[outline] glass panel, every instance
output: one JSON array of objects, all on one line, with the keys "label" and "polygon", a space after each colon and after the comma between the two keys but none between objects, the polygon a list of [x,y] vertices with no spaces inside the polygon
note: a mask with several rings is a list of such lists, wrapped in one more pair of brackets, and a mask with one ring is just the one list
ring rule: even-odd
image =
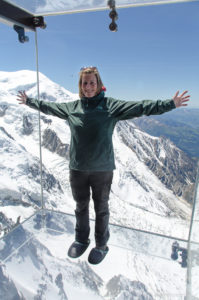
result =
[{"label": "glass panel", "polygon": [[[179,85],[179,79],[174,76],[175,70],[186,64],[195,75],[195,62],[189,60],[189,56],[186,51],[181,51],[180,59],[177,51],[172,50],[167,46],[173,43],[177,49],[182,37],[179,37],[179,27],[174,26],[177,21],[182,25],[181,16],[188,9],[191,24],[183,34],[184,38],[189,41],[190,45],[195,45],[195,39],[192,32],[197,24],[194,13],[195,5],[182,4],[172,5],[140,8],[136,10],[136,17],[134,10],[121,10],[120,22],[126,24],[125,15],[130,23],[130,28],[134,28],[142,15],[159,16],[158,20],[151,24],[147,23],[149,28],[146,34],[146,23],[140,31],[139,35],[126,33],[125,25],[117,37],[105,31],[101,24],[102,12],[70,15],[48,18],[48,31],[39,31],[40,59],[40,70],[50,77],[41,76],[41,99],[52,102],[66,102],[78,99],[78,73],[82,65],[98,65],[103,79],[108,86],[107,95],[116,98],[129,100],[158,99],[166,99],[171,96]],[[189,120],[183,126],[187,131],[183,130],[185,143],[192,141],[194,134],[190,134],[191,126],[188,122],[193,120],[192,110],[181,109],[159,116],[159,119],[146,117],[118,123],[113,136],[116,165],[110,198],[110,222],[124,226],[184,239],[188,239],[190,221],[196,173],[197,152],[188,154],[180,150],[181,144],[177,148],[172,145],[177,141],[182,141],[181,124],[183,119]],[[69,179],[69,155],[70,131],[67,122],[53,116],[41,114],[43,164],[52,176],[48,188],[51,193],[46,199],[46,208],[73,214],[75,207],[70,188]],[[190,92],[196,95],[198,91],[197,82],[182,76],[181,87],[188,86],[192,88]],[[106,45],[105,51],[99,51],[99,45],[98,36],[102,36]],[[95,21],[97,34],[87,37],[90,27]],[[145,132],[152,127],[159,130],[159,138],[155,137],[155,130],[149,136]],[[83,46],[83,42],[93,40],[91,49]],[[92,200],[90,206],[90,217],[95,219]],[[156,83],[159,78],[158,74],[162,74],[160,88]],[[164,137],[169,131],[171,138],[172,143]],[[80,55],[78,46],[74,47],[81,43],[82,54]],[[50,44],[47,56],[46,54],[46,43]],[[150,53],[142,50],[145,45]],[[142,119],[145,127],[137,121]],[[62,29],[71,27],[71,32]],[[148,38],[149,30],[152,43]],[[161,30],[157,30],[157,21]],[[166,41],[161,37],[166,34]],[[59,55],[54,55],[59,48]],[[176,17],[174,10],[179,12]],[[197,147],[198,135],[195,141]],[[198,48],[193,46],[191,51]],[[170,27],[168,28],[168,15]],[[164,55],[160,54],[160,48]],[[150,79],[153,72],[153,80]],[[126,51],[125,55],[120,54]],[[194,55],[198,55],[197,50]]]},{"label": "glass panel", "polygon": [[19,90],[26,90],[30,96],[36,96],[37,88],[35,66],[35,48],[34,33],[28,32],[29,42],[24,44],[19,43],[17,33],[11,28],[0,23],[1,45],[0,96],[1,94],[0,109],[0,237],[2,237],[34,213],[41,205],[40,169],[38,139],[38,112],[34,112],[24,105],[19,105],[16,99]]},{"label": "glass panel", "polygon": [[190,297],[190,299],[198,299],[199,291],[199,178],[197,178],[197,183],[195,197],[195,204],[193,214],[193,223],[192,223],[190,239],[188,265],[188,277],[189,279],[187,289],[189,293]]},{"label": "glass panel", "polygon": [[[108,8],[107,0],[94,1],[89,1],[81,0],[77,1],[59,0],[46,0],[40,1],[34,0],[30,1],[24,0],[10,0],[6,2],[8,2],[17,5],[17,6],[30,12],[30,13],[39,15],[40,14],[44,15],[48,14],[65,13],[69,12],[95,10]],[[116,0],[116,7],[118,8],[120,7],[135,6],[151,4],[169,3],[176,2],[185,2],[181,0],[124,0]]]},{"label": "glass panel", "polygon": [[190,261],[188,272],[189,280],[187,288],[187,294],[191,297],[187,299],[199,299],[198,297],[199,293],[199,243],[196,244],[196,243],[191,242],[190,247],[189,261]]},{"label": "glass panel", "polygon": [[[195,199],[193,215],[193,221],[191,235],[191,242],[195,243],[193,242],[199,243],[199,211],[199,178],[198,176],[196,184]],[[199,175],[199,170],[198,173]]]},{"label": "glass panel", "polygon": [[[23,132],[27,137],[20,136],[18,127],[12,130],[12,134],[19,144],[16,148],[19,161],[19,166],[14,157],[14,153],[10,152],[8,138],[12,139],[10,132],[6,133],[6,141],[2,140],[7,147],[5,153],[9,152],[9,172],[5,171],[4,160],[2,160],[2,166],[5,176],[1,183],[3,196],[5,190],[12,187],[11,195],[20,198],[18,191],[23,186],[22,204],[28,200],[31,208],[28,213],[23,213],[23,217],[18,219],[21,208],[17,209],[17,221],[12,223],[8,230],[1,227],[1,235],[12,230],[9,234],[0,240],[0,258],[4,264],[0,269],[0,276],[5,286],[1,286],[0,292],[9,290],[12,296],[30,299],[39,299],[43,297],[49,299],[73,299],[85,293],[85,298],[89,299],[131,299],[132,294],[139,297],[140,293],[147,299],[183,299],[186,294],[186,262],[180,252],[175,260],[171,260],[171,253],[176,241],[181,252],[186,250],[192,205],[192,194],[194,183],[194,172],[189,178],[190,170],[196,172],[193,160],[188,160],[184,171],[178,163],[176,169],[179,173],[190,185],[186,191],[189,197],[184,199],[181,192],[177,195],[179,184],[172,188],[178,188],[173,192],[167,188],[174,178],[173,173],[166,187],[164,175],[158,179],[152,174],[154,164],[150,165],[154,152],[160,160],[162,169],[162,158],[165,158],[165,150],[171,150],[173,146],[167,147],[157,155],[158,146],[164,146],[164,139],[157,140],[144,134],[140,140],[141,133],[131,122],[125,122],[118,125],[115,131],[114,138],[117,168],[115,174],[110,199],[111,223],[120,223],[121,227],[111,224],[110,254],[104,262],[99,266],[94,267],[87,264],[87,253],[77,262],[66,259],[68,247],[74,239],[74,231],[75,221],[74,217],[62,213],[48,212],[45,216],[41,213],[36,214],[22,224],[18,224],[33,213],[40,207],[39,162],[39,142],[35,132],[37,113],[27,108],[18,107],[15,100],[16,91],[8,95],[12,105],[12,109],[5,107],[9,104],[3,99],[2,110],[3,118],[5,114],[4,109],[14,115],[13,108],[17,106],[17,115],[23,115]],[[68,180],[68,152],[70,135],[67,123],[49,116],[41,115],[43,156],[43,181],[45,206],[49,209],[53,209],[73,213],[75,206],[70,190]],[[77,96],[59,87],[40,73],[40,83],[41,99],[51,101],[67,101],[74,100]],[[194,238],[191,244],[193,265],[192,266],[192,294],[197,298],[198,290],[198,239]],[[29,80],[27,84],[23,82],[30,77],[26,74],[16,89],[26,89],[29,96],[37,97],[35,85]],[[146,155],[151,147],[150,158],[144,163],[140,155],[141,151]],[[180,160],[170,161],[166,158],[163,162],[172,168]],[[52,70],[55,51],[47,57]],[[94,222],[91,221],[91,232],[92,246],[94,246]],[[194,220],[193,232],[198,232],[198,216]],[[1,123],[11,124],[14,119],[8,116]],[[28,176],[24,176],[24,161],[29,170]],[[45,57],[46,48],[42,47],[41,54],[42,62]],[[129,135],[137,142],[129,146]],[[91,204],[91,218],[95,217],[92,202]],[[15,182],[6,174],[15,174]],[[117,70],[120,64],[115,60],[114,66]],[[80,284],[76,279],[77,271],[80,275]],[[127,229],[122,226],[133,227],[138,230]],[[76,71],[80,62],[74,62]],[[26,269],[33,270],[24,276]],[[140,147],[141,140],[145,140],[145,144]],[[123,46],[127,48],[130,38]],[[137,150],[136,154],[139,160],[135,159],[135,146]],[[149,165],[151,177],[147,176]],[[6,208],[6,212],[10,211],[9,203]],[[170,236],[170,238],[161,236],[157,233]],[[10,147],[15,150],[14,141]],[[3,205],[10,199],[2,200]],[[118,266],[118,260],[122,262],[122,266]],[[42,230],[45,224],[48,230]],[[111,37],[109,41],[112,49],[112,42]],[[3,134],[6,132],[1,124]],[[46,70],[41,62],[42,70]],[[24,189],[28,187],[24,197]],[[5,218],[1,212],[3,223]],[[126,156],[130,151],[132,156]],[[22,186],[17,186],[19,180]],[[17,80],[23,76],[19,74]],[[119,139],[121,144],[116,145]],[[25,109],[28,114],[24,116]],[[6,92],[4,87],[2,94]],[[150,187],[151,182],[155,185]]]},{"label": "glass panel", "polygon": [[[92,265],[87,262],[87,258],[90,250],[95,245],[91,234],[91,244],[88,249],[82,257],[75,260],[67,257],[67,251],[74,238],[74,229],[75,221],[74,216],[70,216],[65,214],[52,212],[46,212],[46,230],[36,230],[41,215],[36,215],[23,226],[23,231],[28,241],[4,261],[4,265],[0,269],[2,281],[2,295],[5,290],[8,298],[11,295],[21,295],[17,299],[52,299],[66,299],[71,300],[78,299],[83,296],[86,299],[132,299],[132,295],[140,299],[160,300],[165,299],[183,299],[186,294],[186,268],[181,267],[181,258],[175,261],[171,260],[171,251],[174,240],[114,226],[110,226],[111,237],[107,256],[100,265]],[[14,230],[10,235],[10,243],[15,246],[16,234]],[[91,231],[94,232],[94,223],[91,221]],[[178,241],[181,246],[186,247],[186,243]],[[28,234],[34,233],[32,237],[28,239]]]}]

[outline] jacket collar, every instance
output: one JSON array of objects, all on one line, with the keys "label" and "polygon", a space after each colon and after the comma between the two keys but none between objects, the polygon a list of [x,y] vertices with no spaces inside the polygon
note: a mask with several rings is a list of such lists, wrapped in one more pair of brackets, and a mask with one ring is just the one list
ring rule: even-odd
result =
[{"label": "jacket collar", "polygon": [[88,102],[93,101],[95,102],[96,101],[102,100],[104,98],[104,94],[105,94],[103,90],[102,92],[101,92],[95,96],[91,98],[89,98],[85,97],[81,98],[81,101],[88,103]]}]

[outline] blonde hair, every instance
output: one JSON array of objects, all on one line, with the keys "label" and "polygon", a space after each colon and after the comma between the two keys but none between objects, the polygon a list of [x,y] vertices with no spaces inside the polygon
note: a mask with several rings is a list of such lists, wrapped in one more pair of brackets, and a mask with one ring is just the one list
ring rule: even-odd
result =
[{"label": "blonde hair", "polygon": [[103,85],[100,75],[96,67],[85,67],[80,70],[79,77],[79,82],[78,87],[79,85],[79,95],[80,99],[84,97],[86,95],[84,95],[81,87],[82,85],[82,78],[84,74],[94,74],[96,76],[97,82],[97,94],[99,94],[101,92]]}]

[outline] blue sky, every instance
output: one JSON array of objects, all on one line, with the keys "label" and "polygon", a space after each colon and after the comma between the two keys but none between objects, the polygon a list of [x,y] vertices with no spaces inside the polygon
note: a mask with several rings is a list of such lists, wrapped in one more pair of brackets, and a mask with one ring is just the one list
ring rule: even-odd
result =
[{"label": "blue sky", "polygon": [[[53,80],[72,92],[78,93],[78,72],[82,66],[97,66],[107,90],[107,95],[124,100],[161,99],[171,98],[177,90],[189,90],[191,97],[190,107],[199,107],[199,20],[198,16],[199,8],[199,1],[174,4],[156,5],[124,9],[118,9],[119,18],[117,22],[118,26],[118,32],[114,33],[107,29],[111,21],[108,10],[104,11],[46,17],[47,29],[38,29],[39,57],[39,65],[40,71]],[[0,23],[0,44],[1,50],[0,67],[1,71],[14,71],[24,69],[36,70],[34,32],[27,32],[30,42],[23,44],[18,42],[16,33],[11,27]]]}]

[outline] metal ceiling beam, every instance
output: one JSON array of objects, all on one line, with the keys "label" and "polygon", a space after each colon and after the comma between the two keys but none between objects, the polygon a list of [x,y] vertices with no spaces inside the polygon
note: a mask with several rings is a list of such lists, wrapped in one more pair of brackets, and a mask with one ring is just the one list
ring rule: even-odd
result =
[{"label": "metal ceiling beam", "polygon": [[22,26],[22,27],[30,30],[35,31],[35,26],[33,25],[33,21],[34,15],[33,15],[30,13],[4,0],[0,0],[0,21],[7,24],[12,25],[16,24],[17,25]]}]

